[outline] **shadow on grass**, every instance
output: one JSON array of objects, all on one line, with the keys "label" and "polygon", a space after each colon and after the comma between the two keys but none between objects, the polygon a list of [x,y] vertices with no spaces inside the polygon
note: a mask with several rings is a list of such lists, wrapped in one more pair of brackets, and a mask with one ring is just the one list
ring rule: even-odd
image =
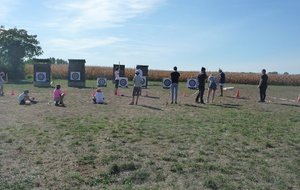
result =
[{"label": "shadow on grass", "polygon": [[160,99],[160,97],[149,96],[147,97],[146,98],[156,99]]},{"label": "shadow on grass", "polygon": [[242,106],[238,104],[211,104],[211,105],[220,107],[225,108],[235,108],[239,109],[241,108],[238,108]]},{"label": "shadow on grass", "polygon": [[226,95],[227,98],[240,99],[246,100],[250,100],[250,98],[241,97],[227,96]]},{"label": "shadow on grass", "polygon": [[141,105],[139,106],[143,107],[155,110],[160,111],[164,111],[162,109],[150,106],[146,105]]},{"label": "shadow on grass", "polygon": [[277,103],[275,104],[285,106],[296,107],[300,107],[300,105],[290,104],[281,103]]},{"label": "shadow on grass", "polygon": [[201,104],[194,105],[196,104],[184,104],[184,106],[193,107],[201,108],[208,109],[205,107],[199,105]]}]

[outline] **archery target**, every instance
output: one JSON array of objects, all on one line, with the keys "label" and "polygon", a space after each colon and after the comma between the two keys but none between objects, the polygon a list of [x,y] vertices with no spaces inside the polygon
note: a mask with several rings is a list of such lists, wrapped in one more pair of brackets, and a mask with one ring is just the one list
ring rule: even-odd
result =
[{"label": "archery target", "polygon": [[107,79],[105,78],[97,78],[97,86],[100,87],[100,86],[105,87],[107,86]]},{"label": "archery target", "polygon": [[128,85],[128,78],[120,77],[119,83],[119,87],[127,87]]},{"label": "archery target", "polygon": [[36,72],[36,81],[39,82],[46,82],[46,72]]},{"label": "archery target", "polygon": [[71,76],[70,74],[71,80],[80,80],[80,72],[71,72]]},{"label": "archery target", "polygon": [[147,78],[148,77],[144,76],[142,78],[142,87],[145,87],[147,84]]},{"label": "archery target", "polygon": [[163,78],[163,88],[170,88],[172,83],[172,81],[168,78]]},{"label": "archery target", "polygon": [[188,88],[197,88],[197,79],[188,79],[187,84]]}]

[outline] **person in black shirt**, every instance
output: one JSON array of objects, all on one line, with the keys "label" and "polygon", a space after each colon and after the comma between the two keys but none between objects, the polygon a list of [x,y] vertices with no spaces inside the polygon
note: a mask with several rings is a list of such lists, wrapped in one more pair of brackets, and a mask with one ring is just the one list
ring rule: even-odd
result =
[{"label": "person in black shirt", "polygon": [[175,98],[175,104],[177,104],[178,90],[178,80],[180,76],[180,74],[181,73],[177,72],[177,68],[178,67],[174,66],[174,72],[173,72],[169,75],[171,75],[172,86],[171,84],[171,103],[172,105]]},{"label": "person in black shirt", "polygon": [[206,70],[203,66],[201,69],[201,73],[199,73],[197,77],[198,81],[198,84],[199,92],[195,100],[196,103],[199,103],[199,97],[200,99],[200,103],[204,104],[203,97],[205,89],[205,82],[207,79],[208,78],[206,74]]},{"label": "person in black shirt", "polygon": [[257,102],[265,102],[266,95],[266,91],[268,84],[268,76],[266,75],[266,71],[264,68],[262,71],[262,75],[261,75],[258,87],[260,90],[260,101]]}]

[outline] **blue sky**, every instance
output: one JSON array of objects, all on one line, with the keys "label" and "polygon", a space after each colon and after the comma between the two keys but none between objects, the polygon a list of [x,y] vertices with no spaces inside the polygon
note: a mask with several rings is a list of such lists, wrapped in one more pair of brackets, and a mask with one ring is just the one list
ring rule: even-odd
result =
[{"label": "blue sky", "polygon": [[227,72],[259,72],[264,68],[268,71],[276,71],[280,73],[287,72],[291,74],[300,74],[300,0],[294,0],[35,0],[31,1],[17,0],[1,0],[0,11],[0,24],[7,29],[16,27],[27,30],[29,34],[36,35],[45,53],[38,58],[46,58],[53,57],[63,59],[86,59],[86,65],[101,66],[111,66],[120,62],[128,68],[133,68],[136,64],[149,65],[149,69],[170,70],[176,65],[179,71],[199,71],[201,67],[205,67],[210,71],[216,71],[220,68]]}]

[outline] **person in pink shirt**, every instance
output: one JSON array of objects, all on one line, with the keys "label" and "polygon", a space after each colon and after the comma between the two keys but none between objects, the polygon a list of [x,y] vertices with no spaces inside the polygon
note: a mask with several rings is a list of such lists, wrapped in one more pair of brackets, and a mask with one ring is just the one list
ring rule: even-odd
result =
[{"label": "person in pink shirt", "polygon": [[56,88],[53,93],[53,96],[55,103],[56,101],[55,106],[63,105],[61,106],[65,107],[64,102],[63,104],[64,94],[60,89],[61,86],[58,84],[57,86],[56,84]]}]

